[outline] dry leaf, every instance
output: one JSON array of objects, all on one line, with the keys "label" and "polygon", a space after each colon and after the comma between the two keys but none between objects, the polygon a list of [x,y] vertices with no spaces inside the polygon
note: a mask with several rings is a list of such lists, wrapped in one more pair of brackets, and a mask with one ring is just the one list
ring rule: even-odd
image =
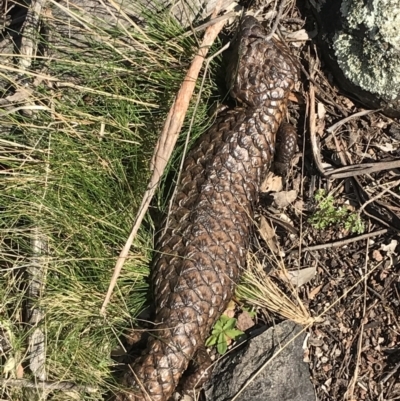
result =
[{"label": "dry leaf", "polygon": [[388,144],[375,144],[376,147],[385,152],[392,152],[396,150],[396,146],[395,148],[391,143],[386,143]]},{"label": "dry leaf", "polygon": [[374,250],[372,253],[372,257],[375,261],[379,262],[383,260],[383,256],[382,255],[379,251],[380,250]]},{"label": "dry leaf", "polygon": [[229,318],[233,318],[235,315],[235,313],[236,305],[234,300],[231,300],[228,304],[223,314],[229,317]]},{"label": "dry leaf", "polygon": [[288,271],[280,271],[279,274],[280,278],[285,281],[289,281],[292,285],[298,288],[307,283],[315,276],[316,272],[316,268],[314,267],[308,267],[310,268],[305,268],[300,270]]},{"label": "dry leaf", "polygon": [[317,120],[316,129],[316,134],[320,137],[322,137],[324,135],[325,129],[325,120]]},{"label": "dry leaf", "polygon": [[344,104],[347,109],[352,109],[354,107],[354,103],[349,99],[346,97],[341,97],[341,100],[343,104]]},{"label": "dry leaf", "polygon": [[381,248],[382,250],[388,253],[388,255],[394,254],[395,252],[396,246],[397,248],[398,242],[395,240],[391,240],[391,242],[387,245],[383,245],[382,243]]},{"label": "dry leaf", "polygon": [[234,318],[235,316],[235,311],[233,310],[227,310],[224,312],[225,313],[223,314],[229,318]]},{"label": "dry leaf", "polygon": [[308,297],[311,300],[313,300],[315,297],[320,291],[322,287],[322,285],[319,285],[309,292]]},{"label": "dry leaf", "polygon": [[277,245],[277,241],[274,230],[263,215],[262,217],[261,215],[259,227],[259,231],[260,235],[262,238],[266,243],[271,251],[276,254],[280,252]]},{"label": "dry leaf", "polygon": [[244,311],[238,316],[236,325],[237,329],[238,329],[244,332],[245,331],[254,326],[255,324],[249,313],[246,311]]},{"label": "dry leaf", "polygon": [[3,366],[3,373],[7,378],[8,376],[8,374],[13,371],[16,367],[16,362],[14,357],[11,357],[7,359]]},{"label": "dry leaf", "polygon": [[276,175],[271,172],[269,172],[260,187],[260,191],[263,192],[278,192],[282,190],[283,189],[282,178],[282,177]]},{"label": "dry leaf", "polygon": [[359,142],[360,134],[360,130],[351,129],[350,131],[349,140],[349,147],[352,147],[355,143]]},{"label": "dry leaf", "polygon": [[226,308],[226,312],[228,310],[235,310],[236,306],[236,304],[234,300],[233,300],[229,301],[229,302]]},{"label": "dry leaf", "polygon": [[278,208],[284,208],[286,207],[295,201],[297,197],[297,193],[294,189],[289,191],[284,191],[278,192],[273,194],[274,201]]},{"label": "dry leaf", "polygon": [[293,206],[294,206],[295,211],[302,211],[306,210],[304,205],[304,201],[300,199],[295,202]]},{"label": "dry leaf", "polygon": [[286,34],[286,38],[289,39],[297,41],[306,41],[310,39],[310,37],[308,33],[305,29],[300,29],[300,30]]},{"label": "dry leaf", "polygon": [[127,330],[124,336],[125,337],[128,344],[132,346],[133,345],[137,343],[141,340],[143,332],[140,330],[131,328]]},{"label": "dry leaf", "polygon": [[387,122],[380,119],[379,120],[373,121],[371,122],[371,126],[373,127],[377,127],[381,129],[385,128],[389,125],[388,124]]},{"label": "dry leaf", "polygon": [[18,366],[16,368],[16,378],[18,379],[22,379],[24,376],[24,369],[22,365],[23,364],[18,364]]},{"label": "dry leaf", "polygon": [[263,216],[262,215],[260,219],[259,232],[264,241],[267,242],[271,240],[271,239],[275,237],[275,232],[274,230],[267,221],[265,217]]},{"label": "dry leaf", "polygon": [[326,113],[326,109],[323,103],[319,102],[318,101],[317,108],[317,113],[318,119],[323,120],[325,119]]}]

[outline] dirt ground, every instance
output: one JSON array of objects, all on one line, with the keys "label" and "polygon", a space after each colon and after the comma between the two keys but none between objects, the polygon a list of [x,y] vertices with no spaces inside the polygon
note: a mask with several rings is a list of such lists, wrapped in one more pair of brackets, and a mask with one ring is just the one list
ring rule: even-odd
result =
[{"label": "dirt ground", "polygon": [[[309,353],[306,357],[319,400],[400,400],[400,332],[399,309],[400,300],[399,227],[397,215],[400,209],[400,169],[386,169],[385,164],[400,158],[400,125],[398,120],[387,117],[378,111],[370,111],[339,89],[329,67],[324,62],[316,40],[311,39],[298,46],[298,56],[303,67],[302,82],[292,102],[291,117],[296,124],[299,134],[299,151],[304,153],[294,164],[284,189],[297,191],[295,199],[285,208],[266,206],[267,217],[272,215],[278,220],[283,218],[293,228],[289,231],[286,223],[275,224],[281,248],[285,250],[285,265],[289,268],[315,267],[316,276],[302,288],[302,299],[313,317],[318,317],[318,322],[312,327],[308,341]],[[320,188],[332,195],[335,210],[343,208],[361,218],[364,228],[361,233],[352,232],[356,222],[331,222],[319,230],[310,220],[319,213],[315,195]],[[317,34],[317,27],[309,10],[300,2],[301,13],[296,7],[283,23],[287,30],[294,32],[304,29],[310,34]],[[348,168],[345,177],[336,178],[329,172],[359,164],[374,166],[373,170]]]}]

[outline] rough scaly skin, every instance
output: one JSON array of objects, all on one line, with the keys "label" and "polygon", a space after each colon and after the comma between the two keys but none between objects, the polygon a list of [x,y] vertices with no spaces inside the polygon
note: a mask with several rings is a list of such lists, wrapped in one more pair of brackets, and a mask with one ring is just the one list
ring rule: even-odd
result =
[{"label": "rough scaly skin", "polygon": [[195,353],[204,343],[212,326],[222,313],[231,299],[242,270],[245,266],[251,233],[254,207],[257,200],[259,185],[266,174],[274,155],[276,134],[286,112],[287,99],[298,77],[297,65],[284,46],[274,39],[267,40],[264,28],[252,17],[245,17],[241,25],[226,80],[231,87],[231,94],[241,106],[224,112],[217,119],[214,125],[202,136],[187,156],[177,194],[169,218],[168,226],[159,243],[153,265],[152,279],[156,309],[155,327],[157,331],[151,333],[146,352],[134,364],[124,377],[124,384],[133,390],[118,396],[118,400],[142,400],[165,401],[169,399]]}]

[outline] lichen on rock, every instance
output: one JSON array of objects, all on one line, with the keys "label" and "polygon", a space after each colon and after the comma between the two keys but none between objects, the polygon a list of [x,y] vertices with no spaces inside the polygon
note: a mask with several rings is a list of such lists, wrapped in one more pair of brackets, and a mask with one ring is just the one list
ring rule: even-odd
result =
[{"label": "lichen on rock", "polygon": [[344,23],[341,31],[337,32],[333,38],[333,46],[338,63],[346,77],[361,88],[373,93],[377,94],[390,101],[399,97],[400,71],[400,0],[343,0],[340,9]]}]

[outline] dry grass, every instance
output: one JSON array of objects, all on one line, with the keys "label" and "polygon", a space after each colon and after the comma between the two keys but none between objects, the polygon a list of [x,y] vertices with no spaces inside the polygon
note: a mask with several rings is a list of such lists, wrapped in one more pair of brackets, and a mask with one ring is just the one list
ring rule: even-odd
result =
[{"label": "dry grass", "polygon": [[[237,291],[238,296],[250,305],[276,314],[282,318],[291,320],[303,326],[309,326],[314,320],[310,315],[299,296],[298,290],[290,281],[282,280],[273,277],[265,272],[265,268],[255,254],[250,253],[248,257],[247,266]],[[281,271],[284,277],[288,275],[285,267],[281,261],[271,258],[270,262],[275,266],[275,272]]]}]

